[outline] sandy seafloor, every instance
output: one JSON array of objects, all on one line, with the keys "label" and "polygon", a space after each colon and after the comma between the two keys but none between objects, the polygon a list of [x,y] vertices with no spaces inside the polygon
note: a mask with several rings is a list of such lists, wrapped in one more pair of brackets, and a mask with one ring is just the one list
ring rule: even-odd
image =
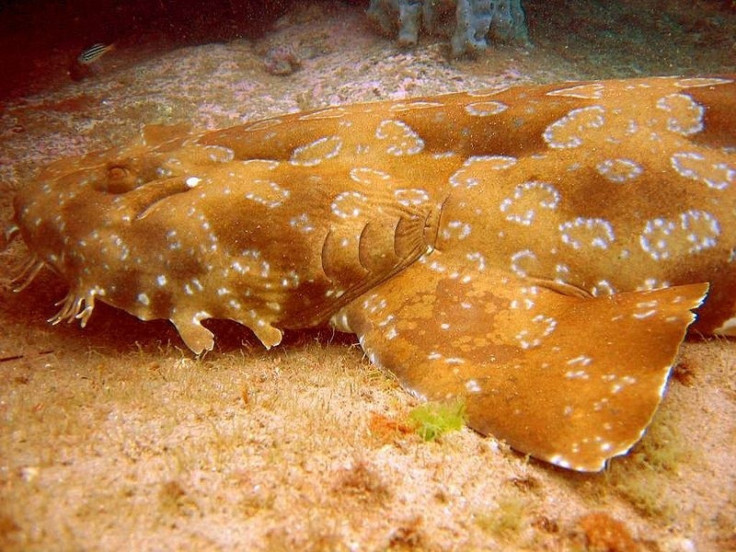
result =
[{"label": "sandy seafloor", "polygon": [[[62,281],[46,270],[20,295],[10,292],[9,277],[25,256],[25,248],[16,241],[0,258],[0,550],[594,550],[711,551],[736,549],[736,342],[720,339],[686,343],[662,405],[648,434],[629,456],[614,460],[603,474],[576,474],[528,459],[494,440],[465,429],[428,444],[406,428],[407,414],[418,403],[389,377],[370,365],[352,339],[327,332],[289,333],[283,345],[267,353],[248,331],[233,324],[211,324],[218,336],[216,350],[199,360],[190,355],[167,322],[143,322],[101,304],[86,327],[46,324],[66,290]],[[288,14],[261,40],[198,45],[177,49],[126,46],[113,53],[98,75],[78,83],[66,82],[62,69],[46,90],[5,103],[0,121],[0,226],[9,223],[13,191],[31,180],[40,166],[59,157],[104,148],[133,138],[143,124],[191,122],[197,128],[218,128],[285,112],[337,104],[465,90],[503,83],[546,82],[568,79],[736,72],[736,11],[730,2],[535,2],[527,7],[533,46],[501,46],[474,60],[448,61],[446,41],[425,37],[414,50],[399,50],[391,41],[372,32],[359,8],[308,2]],[[269,75],[263,68],[263,53],[276,44],[290,47],[301,59],[301,69],[288,76]]]}]

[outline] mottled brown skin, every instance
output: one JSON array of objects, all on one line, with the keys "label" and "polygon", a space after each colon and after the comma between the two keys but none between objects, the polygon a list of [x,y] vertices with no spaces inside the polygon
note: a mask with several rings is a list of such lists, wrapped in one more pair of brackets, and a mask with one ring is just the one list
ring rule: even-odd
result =
[{"label": "mottled brown skin", "polygon": [[29,282],[41,266],[49,266],[70,284],[70,293],[55,320],[90,317],[96,298],[145,319],[162,318],[172,320],[186,344],[197,354],[213,348],[213,335],[199,323],[206,318],[234,319],[252,329],[267,348],[279,344],[283,330],[326,324],[357,333],[369,358],[397,374],[407,388],[430,399],[464,398],[471,428],[503,438],[519,450],[561,466],[586,471],[600,469],[610,457],[624,453],[641,437],[659,402],[678,348],[710,284],[710,291],[693,331],[730,335],[736,330],[735,285],[736,229],[736,85],[733,77],[665,78],[557,84],[329,108],[196,135],[179,128],[147,127],[138,143],[124,149],[59,161],[15,197],[15,226],[33,254],[19,283]]}]

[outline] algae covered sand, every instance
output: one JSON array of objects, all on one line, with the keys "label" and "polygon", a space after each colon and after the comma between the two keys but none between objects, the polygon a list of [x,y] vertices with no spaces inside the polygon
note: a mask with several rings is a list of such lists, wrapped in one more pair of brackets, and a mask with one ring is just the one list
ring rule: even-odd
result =
[{"label": "algae covered sand", "polygon": [[[366,360],[353,338],[327,330],[288,334],[285,343],[267,353],[245,329],[223,322],[210,324],[217,337],[217,350],[198,360],[187,351],[167,322],[141,322],[115,309],[98,306],[87,328],[46,324],[66,290],[54,275],[46,271],[20,295],[9,291],[10,270],[2,270],[0,319],[0,550],[285,550],[727,550],[735,547],[736,489],[732,460],[736,455],[736,344],[728,339],[686,342],[663,403],[647,435],[626,458],[616,459],[603,474],[575,474],[527,459],[492,438],[484,438],[467,429],[446,432],[433,440],[423,439],[413,423],[419,403]],[[142,124],[191,122],[197,128],[215,128],[285,112],[334,104],[455,91],[505,83],[652,74],[733,72],[733,14],[704,2],[697,17],[671,1],[661,13],[659,35],[642,32],[653,11],[641,10],[642,28],[631,24],[627,36],[616,41],[617,23],[631,20],[616,7],[605,13],[582,5],[565,20],[548,5],[527,9],[533,48],[502,47],[480,59],[449,61],[444,41],[422,38],[415,50],[403,50],[371,31],[360,8],[317,2],[292,11],[263,38],[140,53],[121,49],[107,72],[7,103],[0,124],[1,225],[9,221],[11,196],[41,165],[64,155],[82,153],[130,139]],[[296,53],[301,67],[289,75],[272,75],[263,67],[269,51],[285,44]],[[19,266],[25,249],[16,243],[0,257],[3,269]]]}]

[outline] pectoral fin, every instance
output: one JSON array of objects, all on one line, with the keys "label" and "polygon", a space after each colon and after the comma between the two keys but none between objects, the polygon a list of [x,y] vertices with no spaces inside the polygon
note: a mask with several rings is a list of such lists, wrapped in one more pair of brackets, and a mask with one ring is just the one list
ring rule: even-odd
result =
[{"label": "pectoral fin", "polygon": [[466,403],[469,427],[507,441],[514,449],[563,467],[583,471],[600,471],[610,457],[626,453],[642,436],[662,397],[666,381],[687,328],[709,287],[704,283],[596,298],[568,295],[534,281],[435,252],[347,306],[333,319],[337,326],[354,331],[372,361],[396,374],[405,387],[432,401],[461,397]]}]

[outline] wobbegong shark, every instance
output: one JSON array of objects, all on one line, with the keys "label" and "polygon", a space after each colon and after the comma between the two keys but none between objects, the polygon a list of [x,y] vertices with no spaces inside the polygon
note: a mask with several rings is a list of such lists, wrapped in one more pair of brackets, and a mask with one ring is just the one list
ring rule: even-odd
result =
[{"label": "wobbegong shark", "polygon": [[325,325],[356,334],[369,360],[395,374],[406,389],[427,400],[463,400],[470,428],[503,440],[518,451],[571,470],[598,471],[614,456],[625,454],[643,435],[659,403],[685,333],[736,335],[736,75],[686,78],[668,77],[520,86],[438,96],[333,107],[296,113],[196,135],[179,127],[147,126],[132,145],[55,162],[16,194],[9,237],[21,236],[31,254],[14,282],[20,291],[46,266],[68,283],[69,291],[52,323],[77,319],[85,326],[98,299],[144,320],[169,319],[194,354],[213,349],[213,334],[201,322],[208,319],[232,319],[252,330],[267,349],[281,343],[283,331]]}]

